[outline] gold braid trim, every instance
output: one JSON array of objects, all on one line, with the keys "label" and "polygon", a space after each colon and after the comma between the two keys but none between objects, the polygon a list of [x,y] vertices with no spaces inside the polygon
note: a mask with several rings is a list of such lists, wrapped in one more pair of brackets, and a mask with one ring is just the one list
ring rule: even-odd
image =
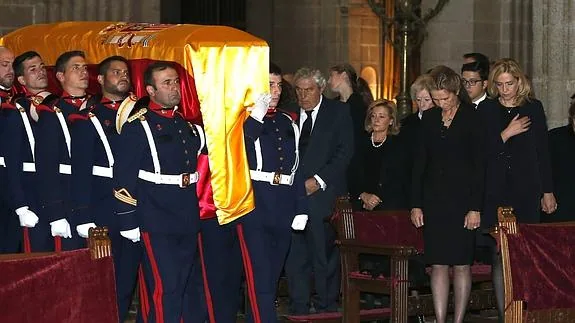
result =
[{"label": "gold braid trim", "polygon": [[137,200],[133,198],[129,192],[124,188],[123,188],[119,190],[114,190],[114,197],[119,200],[125,203],[133,206],[137,206]]},{"label": "gold braid trim", "polygon": [[140,119],[141,116],[143,119],[144,113],[145,115],[148,110],[145,108],[141,108],[141,109],[127,119],[128,123],[130,123],[137,119]]}]

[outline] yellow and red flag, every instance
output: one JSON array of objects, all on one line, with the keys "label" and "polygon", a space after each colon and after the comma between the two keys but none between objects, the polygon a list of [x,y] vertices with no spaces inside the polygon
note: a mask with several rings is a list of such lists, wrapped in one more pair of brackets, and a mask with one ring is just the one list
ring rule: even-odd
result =
[{"label": "yellow and red flag", "polygon": [[[0,38],[0,44],[9,48],[17,55],[30,50],[36,50],[42,57],[46,65],[53,66],[58,56],[66,51],[81,50],[85,52],[87,64],[91,64],[91,90],[97,90],[99,86],[95,82],[95,65],[109,56],[120,55],[129,59],[135,93],[139,96],[145,95],[143,77],[143,71],[148,64],[156,60],[174,61],[182,79],[182,111],[188,120],[203,123],[206,133],[209,161],[200,159],[198,169],[203,174],[211,173],[210,177],[204,176],[198,185],[202,218],[208,218],[216,212],[220,224],[229,223],[254,209],[254,201],[243,138],[243,122],[247,116],[246,107],[252,104],[257,94],[269,91],[269,48],[266,42],[245,32],[227,26],[178,25],[113,22],[63,22],[50,24],[40,24],[23,27]],[[58,92],[54,76],[50,75],[52,92]]]}]

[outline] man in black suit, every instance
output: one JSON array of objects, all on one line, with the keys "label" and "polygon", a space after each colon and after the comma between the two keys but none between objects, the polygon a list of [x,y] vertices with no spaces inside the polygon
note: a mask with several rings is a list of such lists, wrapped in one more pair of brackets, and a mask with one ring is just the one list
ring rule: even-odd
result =
[{"label": "man in black suit", "polygon": [[290,310],[292,314],[308,314],[310,309],[311,279],[313,273],[315,291],[317,296],[313,304],[317,312],[336,311],[339,297],[340,278],[339,267],[339,253],[334,243],[335,232],[329,223],[336,197],[346,193],[346,171],[353,153],[353,127],[348,105],[343,103],[325,98],[322,93],[326,85],[326,80],[319,70],[303,68],[296,72],[294,79],[298,103],[301,108],[298,122],[301,134],[299,142],[300,160],[300,171],[304,178],[309,206],[309,221],[305,230],[293,233],[291,246],[286,265],[290,298]]}]

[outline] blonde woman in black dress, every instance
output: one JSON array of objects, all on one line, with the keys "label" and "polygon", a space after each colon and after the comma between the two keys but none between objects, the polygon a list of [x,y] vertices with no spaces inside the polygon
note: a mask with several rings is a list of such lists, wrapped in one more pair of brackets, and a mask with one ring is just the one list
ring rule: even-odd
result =
[{"label": "blonde woman in black dress", "polygon": [[424,227],[424,256],[427,263],[432,266],[431,283],[436,319],[438,323],[446,322],[449,288],[449,266],[453,267],[454,302],[455,306],[454,323],[463,323],[471,288],[471,273],[470,266],[473,261],[475,230],[479,227],[481,219],[480,213],[483,201],[484,172],[483,129],[477,112],[473,107],[466,92],[463,88],[460,76],[448,67],[440,66],[433,69],[430,74],[433,80],[429,91],[436,106],[423,113],[421,131],[412,176],[412,201],[411,220],[416,227]]},{"label": "blonde woman in black dress", "polygon": [[[495,62],[490,74],[488,91],[491,98],[484,101],[478,107],[484,119],[487,130],[487,149],[488,157],[486,175],[486,184],[484,228],[489,228],[497,224],[497,206],[512,206],[518,223],[540,223],[540,211],[550,214],[556,211],[558,206],[553,192],[553,188],[546,119],[542,103],[533,97],[530,84],[517,62],[512,59],[506,58]],[[495,253],[492,271],[500,318],[502,319],[504,308],[504,296],[501,258]]]}]

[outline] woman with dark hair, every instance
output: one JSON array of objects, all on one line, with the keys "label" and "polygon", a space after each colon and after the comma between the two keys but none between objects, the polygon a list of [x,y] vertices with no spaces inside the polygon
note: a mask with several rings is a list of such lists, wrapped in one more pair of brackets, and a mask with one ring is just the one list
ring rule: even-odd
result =
[{"label": "woman with dark hair", "polygon": [[361,94],[357,75],[354,68],[349,64],[339,64],[330,68],[330,75],[328,82],[331,91],[339,94],[339,101],[347,103],[350,107],[350,111],[355,131],[354,134],[358,140],[366,134],[364,129],[364,123],[367,107],[371,102],[367,103]]},{"label": "woman with dark hair", "polygon": [[[491,98],[482,102],[479,108],[487,127],[487,157],[486,190],[483,227],[488,229],[497,223],[497,207],[502,206],[512,206],[518,223],[538,223],[540,219],[540,210],[550,214],[558,208],[553,192],[546,119],[542,103],[533,97],[530,84],[516,61],[507,57],[496,62],[490,72],[488,91]],[[501,257],[495,254],[492,270],[494,286],[498,303],[499,316],[502,317],[504,309],[503,283]]]},{"label": "woman with dark hair", "polygon": [[478,114],[471,104],[467,93],[462,87],[461,77],[448,67],[440,66],[429,72],[432,79],[430,93],[436,107],[431,108],[423,113],[420,135],[412,175],[412,201],[411,220],[416,227],[423,227],[424,239],[424,259],[432,266],[431,286],[437,323],[446,323],[447,309],[450,286],[449,267],[453,266],[454,306],[455,304],[454,323],[463,323],[471,288],[471,273],[470,266],[473,261],[475,242],[475,231],[479,226],[481,219],[480,213],[483,201],[484,173],[483,130]]},{"label": "woman with dark hair", "polygon": [[[339,94],[339,101],[347,103],[350,107],[350,113],[352,120],[354,131],[354,146],[357,147],[361,145],[363,140],[367,137],[367,133],[364,128],[364,124],[366,117],[367,105],[359,91],[357,74],[352,66],[348,64],[340,64],[330,68],[330,75],[328,82],[330,89],[334,92]],[[354,169],[357,168],[357,154],[354,154],[348,168],[347,181],[348,188],[350,192],[356,191],[361,184],[358,179],[354,176]]]}]

